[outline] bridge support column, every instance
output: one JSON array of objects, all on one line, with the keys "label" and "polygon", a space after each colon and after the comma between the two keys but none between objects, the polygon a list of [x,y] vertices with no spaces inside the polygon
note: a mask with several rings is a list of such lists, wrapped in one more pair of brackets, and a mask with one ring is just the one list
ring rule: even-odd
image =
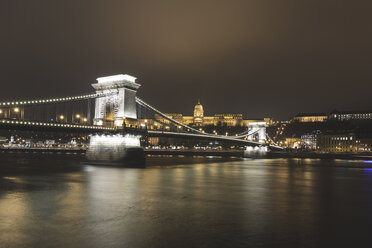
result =
[{"label": "bridge support column", "polygon": [[244,157],[249,158],[261,158],[265,156],[268,151],[268,150],[267,146],[258,146],[254,147],[250,146],[247,146],[245,151],[244,152]]},{"label": "bridge support column", "polygon": [[86,157],[90,162],[105,165],[112,165],[110,164],[126,167],[145,167],[145,155],[143,150],[140,145],[140,135],[130,134],[118,134],[114,135],[94,135],[90,137],[90,141],[88,149],[86,153]]},{"label": "bridge support column", "polygon": [[98,83],[91,85],[96,89],[96,93],[102,93],[107,94],[106,96],[97,98],[95,104],[95,116],[93,121],[94,125],[106,125],[120,127],[122,126],[124,121],[126,118],[133,119],[137,119],[136,99],[136,93],[140,85],[135,82],[136,78],[128,75],[119,74],[121,75],[117,75],[97,78]]}]

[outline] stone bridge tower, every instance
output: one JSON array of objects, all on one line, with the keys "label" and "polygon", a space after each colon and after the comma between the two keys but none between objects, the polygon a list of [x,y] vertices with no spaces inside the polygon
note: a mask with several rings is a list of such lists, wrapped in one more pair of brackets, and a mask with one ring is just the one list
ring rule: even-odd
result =
[{"label": "stone bridge tower", "polygon": [[266,122],[251,122],[247,124],[250,131],[250,135],[248,135],[248,140],[252,141],[254,136],[257,136],[258,140],[257,141],[263,144],[266,139],[266,126],[267,126]]},{"label": "stone bridge tower", "polygon": [[121,127],[126,118],[133,119],[137,119],[136,99],[136,92],[141,85],[136,83],[135,82],[136,78],[126,74],[124,74],[110,76],[97,78],[98,83],[91,85],[96,91],[96,93],[107,93],[106,96],[96,98],[95,103],[95,108],[94,125],[104,125]]}]

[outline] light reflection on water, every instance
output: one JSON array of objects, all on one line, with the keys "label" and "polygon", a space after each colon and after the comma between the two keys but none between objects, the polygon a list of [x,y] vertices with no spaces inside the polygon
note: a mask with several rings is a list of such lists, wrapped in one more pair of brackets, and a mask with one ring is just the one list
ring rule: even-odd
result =
[{"label": "light reflection on water", "polygon": [[[177,159],[178,165],[170,165],[171,158],[156,159],[156,166],[150,166],[146,169],[131,169],[86,165],[82,165],[80,169],[68,166],[69,170],[48,170],[44,173],[35,173],[18,171],[9,174],[2,172],[0,182],[0,242],[6,247],[222,247],[312,247],[360,244],[370,241],[370,226],[372,222],[372,175],[368,169],[355,167],[362,166],[362,162],[349,162],[344,160],[294,159],[254,160],[249,159],[226,162],[211,159],[206,163],[199,159],[195,159],[195,164],[183,164]],[[72,165],[77,161],[69,161]],[[168,166],[160,166],[162,162]],[[34,161],[27,166],[33,166]]]}]

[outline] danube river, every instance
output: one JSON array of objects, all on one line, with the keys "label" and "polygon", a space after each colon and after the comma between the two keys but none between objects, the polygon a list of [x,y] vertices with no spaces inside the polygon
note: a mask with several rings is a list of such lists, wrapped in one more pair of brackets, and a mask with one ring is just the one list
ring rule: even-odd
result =
[{"label": "danube river", "polygon": [[372,169],[366,168],[370,164],[362,161],[291,159],[252,160],[248,159],[226,160],[215,158],[178,158],[166,157],[148,158],[146,169],[132,169],[98,166],[81,163],[82,155],[49,155],[49,159],[22,157],[17,154],[0,159],[0,247],[180,247],[371,247],[372,235]]}]

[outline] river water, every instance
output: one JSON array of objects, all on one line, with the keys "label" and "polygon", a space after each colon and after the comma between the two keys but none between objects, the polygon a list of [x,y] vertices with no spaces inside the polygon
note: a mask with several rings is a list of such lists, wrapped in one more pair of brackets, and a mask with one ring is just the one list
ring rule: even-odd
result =
[{"label": "river water", "polygon": [[174,158],[168,157],[148,158],[146,169],[135,169],[95,166],[81,163],[78,154],[70,157],[52,156],[45,160],[25,158],[16,155],[0,159],[0,247],[278,247],[371,247],[372,235],[372,169],[366,168],[369,164],[363,161],[292,159],[253,160],[249,159],[224,160],[216,158]]}]

